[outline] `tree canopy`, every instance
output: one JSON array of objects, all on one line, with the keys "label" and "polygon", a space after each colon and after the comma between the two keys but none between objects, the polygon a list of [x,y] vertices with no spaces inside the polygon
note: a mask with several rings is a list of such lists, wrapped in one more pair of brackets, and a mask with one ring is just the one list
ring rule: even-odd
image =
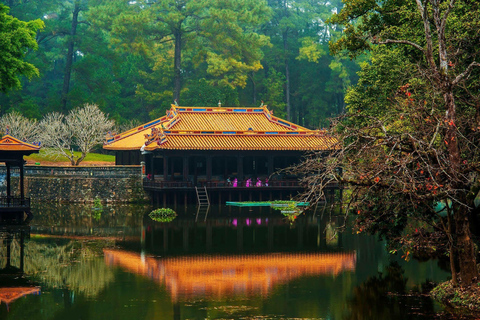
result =
[{"label": "tree canopy", "polygon": [[323,162],[314,157],[306,161],[298,169],[306,173],[321,172],[320,175],[307,175],[303,181],[312,186],[306,196],[316,200],[321,196],[326,184],[334,181],[354,187],[348,207],[357,214],[357,230],[377,233],[389,239],[392,251],[403,249],[406,255],[425,252],[431,254],[437,250],[449,254],[453,283],[468,286],[477,279],[476,252],[470,228],[471,220],[478,214],[479,170],[480,114],[478,69],[478,22],[473,17],[480,13],[479,3],[470,1],[394,0],[379,2],[348,0],[341,12],[331,18],[332,22],[344,25],[344,35],[330,46],[333,52],[345,52],[354,57],[366,51],[371,54],[371,61],[363,64],[358,84],[349,90],[346,97],[348,112],[332,129],[340,138],[338,148]]},{"label": "tree canopy", "polygon": [[26,52],[25,61],[38,67],[39,77],[30,80],[21,78],[22,89],[0,95],[0,112],[19,111],[26,117],[40,119],[44,114],[56,111],[65,114],[74,107],[87,103],[96,104],[121,124],[136,120],[144,122],[163,115],[175,98],[182,105],[217,105],[219,99],[224,106],[259,106],[261,100],[278,114],[307,127],[316,128],[329,125],[328,118],[344,111],[343,101],[346,88],[357,80],[358,63],[328,55],[328,41],[340,33],[340,26],[325,24],[329,16],[343,5],[338,1],[288,0],[276,1],[218,1],[204,0],[170,1],[39,0],[34,2],[28,1],[10,0],[11,14],[21,20],[41,19],[46,26],[37,36],[39,50]]},{"label": "tree canopy", "polygon": [[5,92],[13,88],[17,88],[21,87],[19,76],[23,75],[29,78],[39,75],[38,69],[32,64],[24,60],[26,53],[30,50],[36,50],[38,47],[35,37],[38,30],[42,29],[44,25],[42,21],[38,19],[27,22],[22,21],[8,14],[10,9],[0,2],[0,91]]}]

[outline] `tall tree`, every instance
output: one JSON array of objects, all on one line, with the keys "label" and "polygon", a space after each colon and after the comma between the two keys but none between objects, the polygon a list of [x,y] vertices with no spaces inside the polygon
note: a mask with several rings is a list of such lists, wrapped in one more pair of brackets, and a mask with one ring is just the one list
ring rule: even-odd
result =
[{"label": "tall tree", "polygon": [[232,87],[245,85],[248,72],[255,71],[261,68],[260,60],[262,56],[261,47],[269,43],[267,38],[255,33],[255,27],[261,24],[269,18],[269,10],[263,1],[246,0],[231,0],[227,1],[209,0],[186,0],[130,1],[117,0],[105,2],[103,6],[92,12],[92,17],[96,15],[98,24],[111,31],[119,43],[140,53],[146,53],[157,50],[173,50],[169,54],[173,60],[173,98],[179,101],[182,87],[182,80],[185,70],[183,60],[186,50],[197,67],[204,62],[207,66],[206,71],[218,83]]},{"label": "tall tree", "polygon": [[17,88],[21,87],[19,76],[24,75],[30,78],[39,75],[38,70],[34,65],[25,61],[25,54],[30,50],[36,50],[38,47],[35,37],[38,30],[42,29],[45,26],[41,20],[35,20],[27,22],[22,21],[8,14],[10,8],[0,3],[0,91],[5,92],[12,88]]},{"label": "tall tree", "polygon": [[67,34],[68,38],[67,43],[67,48],[65,68],[64,75],[62,91],[61,96],[61,103],[63,112],[67,112],[67,96],[69,92],[70,88],[70,82],[72,70],[72,66],[74,57],[75,44],[76,44],[77,29],[79,22],[79,15],[81,11],[85,9],[82,5],[80,0],[75,0],[73,3],[72,17],[70,30]]},{"label": "tall tree", "polygon": [[[46,115],[39,124],[40,130],[39,137],[45,147],[49,148],[48,151],[61,155],[70,160],[72,166],[78,166],[84,159],[93,147],[103,142],[106,135],[114,127],[114,122],[108,119],[108,115],[106,115],[95,105],[87,104],[81,108],[72,109],[67,116],[56,112],[52,113]],[[81,154],[77,156],[74,151],[78,148]]]},{"label": "tall tree", "polygon": [[306,55],[315,52],[317,61],[321,54],[325,54],[325,51],[318,50],[320,42],[309,37],[312,36],[328,34],[324,30],[325,26],[324,20],[330,15],[331,3],[326,1],[298,0],[269,0],[269,4],[272,8],[274,15],[265,27],[266,34],[272,38],[272,42],[277,45],[278,51],[277,50],[278,58],[282,60],[285,85],[284,87],[286,114],[288,120],[292,120],[291,87],[291,78],[292,58],[294,59],[301,54]]},{"label": "tall tree", "polygon": [[[343,37],[331,45],[333,51],[347,50],[353,58],[367,50],[372,53],[371,64],[363,64],[360,83],[348,93],[349,115],[333,129],[340,133],[340,145],[326,161],[312,159],[301,165],[304,171],[322,172],[322,174],[305,178],[311,185],[309,197],[316,198],[322,191],[325,184],[333,180],[353,186],[352,204],[359,215],[357,221],[359,231],[379,232],[410,253],[422,249],[432,250],[445,246],[449,255],[454,285],[470,286],[479,276],[476,264],[476,254],[470,228],[471,217],[478,212],[476,197],[480,188],[478,172],[480,160],[479,144],[480,92],[478,55],[480,44],[477,36],[480,23],[476,17],[480,11],[479,2],[456,0],[445,1],[433,0],[388,0],[381,3],[349,0],[342,11],[332,18],[333,22],[345,25]],[[338,167],[344,168],[345,174],[340,175]],[[422,222],[416,229],[412,221]]]}]

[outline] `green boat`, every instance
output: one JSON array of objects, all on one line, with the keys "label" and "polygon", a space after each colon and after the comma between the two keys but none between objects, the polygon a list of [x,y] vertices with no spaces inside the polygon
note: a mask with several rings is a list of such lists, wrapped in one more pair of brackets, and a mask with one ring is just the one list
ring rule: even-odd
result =
[{"label": "green boat", "polygon": [[[234,202],[228,201],[227,200],[226,205],[242,207],[272,207],[276,206],[281,207],[285,207],[289,205],[288,203],[265,202]],[[296,206],[309,206],[309,202],[295,202]]]}]

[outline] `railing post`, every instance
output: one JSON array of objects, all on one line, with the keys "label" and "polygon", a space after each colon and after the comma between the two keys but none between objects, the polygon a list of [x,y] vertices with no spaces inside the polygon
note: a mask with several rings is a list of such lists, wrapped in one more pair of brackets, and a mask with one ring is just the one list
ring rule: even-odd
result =
[{"label": "railing post", "polygon": [[19,167],[20,173],[20,186],[21,200],[23,200],[25,195],[24,186],[24,168],[23,157],[20,161]]},{"label": "railing post", "polygon": [[6,164],[7,174],[7,178],[6,176],[7,182],[7,206],[9,206],[11,193],[11,174],[10,163],[7,162]]}]

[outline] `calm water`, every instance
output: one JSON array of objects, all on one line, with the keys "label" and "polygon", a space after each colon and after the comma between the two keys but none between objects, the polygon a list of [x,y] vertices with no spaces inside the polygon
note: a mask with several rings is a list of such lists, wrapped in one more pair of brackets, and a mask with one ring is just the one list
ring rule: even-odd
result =
[{"label": "calm water", "polygon": [[[119,206],[105,207],[102,213],[83,206],[49,206],[35,207],[30,237],[24,241],[24,276],[13,279],[0,278],[0,319],[273,319],[433,319],[446,318],[441,309],[428,298],[409,294],[428,281],[444,281],[449,275],[434,261],[421,262],[415,261],[406,262],[386,252],[384,244],[373,237],[350,233],[334,234],[342,219],[311,212],[302,216],[292,225],[280,214],[267,208],[212,207],[208,213],[192,208],[176,208],[180,215],[170,223],[154,222],[146,214],[152,209],[138,206]],[[11,265],[20,266],[21,236],[15,235],[11,247]],[[0,268],[5,268],[7,240],[3,239],[0,255]]]}]

